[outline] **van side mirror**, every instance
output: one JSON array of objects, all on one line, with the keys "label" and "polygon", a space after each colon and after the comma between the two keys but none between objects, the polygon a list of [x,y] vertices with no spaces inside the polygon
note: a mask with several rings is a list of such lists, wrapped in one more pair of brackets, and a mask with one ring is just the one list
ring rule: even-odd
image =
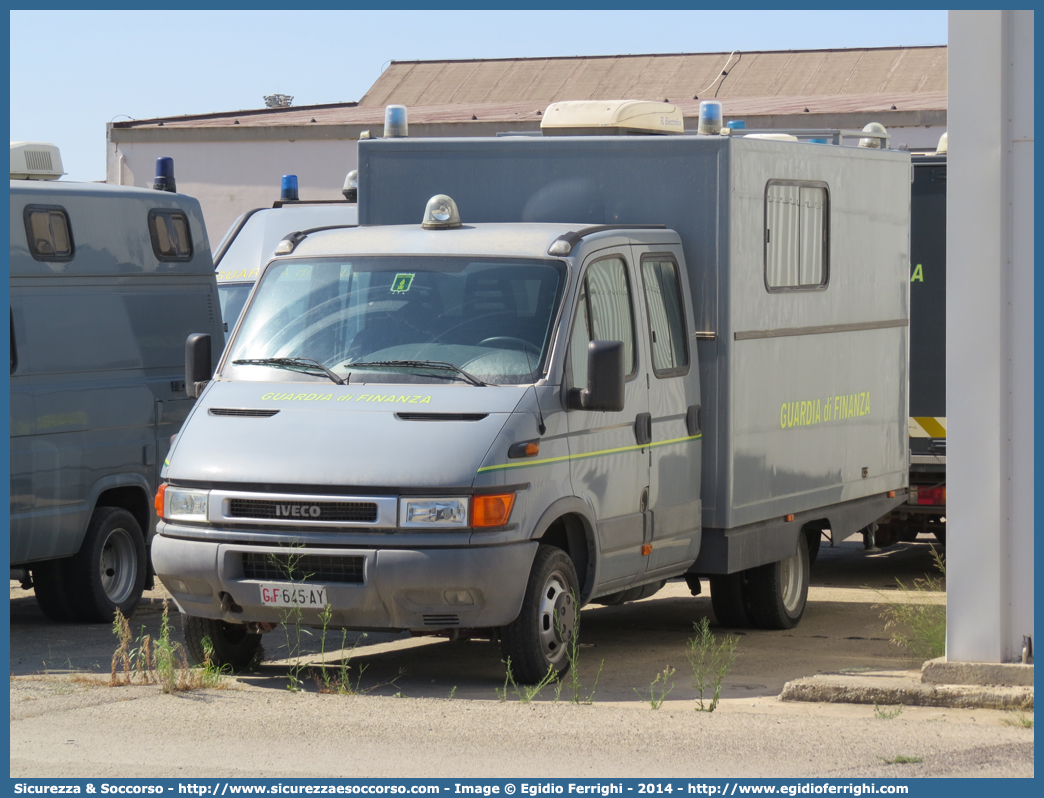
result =
[{"label": "van side mirror", "polygon": [[595,340],[588,343],[588,385],[586,389],[572,389],[568,397],[568,408],[573,409],[582,409],[591,411],[618,412],[624,409],[625,376],[624,371],[624,344],[620,341],[607,341]]},{"label": "van side mirror", "polygon": [[189,335],[186,341],[185,360],[185,372],[186,376],[185,387],[187,395],[191,398],[196,398],[200,395],[212,376],[211,353],[211,342],[210,335],[201,333],[195,333]]}]

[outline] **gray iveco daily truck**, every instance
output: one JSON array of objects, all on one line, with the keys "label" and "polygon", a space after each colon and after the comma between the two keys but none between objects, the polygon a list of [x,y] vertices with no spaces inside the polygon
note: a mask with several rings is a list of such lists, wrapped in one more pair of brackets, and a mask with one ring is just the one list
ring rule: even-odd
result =
[{"label": "gray iveco daily truck", "polygon": [[499,639],[517,677],[531,681],[569,666],[565,651],[580,605],[647,598],[671,578],[685,578],[694,594],[709,576],[714,613],[722,626],[785,629],[798,624],[806,605],[810,542],[826,527],[841,535],[856,532],[903,500],[907,485],[907,363],[910,154],[882,149],[824,143],[719,135],[682,135],[679,109],[656,103],[567,103],[548,108],[543,137],[442,140],[386,139],[360,142],[360,227],[291,234],[276,249],[213,376],[203,336],[188,340],[187,378],[202,395],[171,452],[156,503],[162,519],[153,549],[154,568],[184,613],[188,648],[198,658],[208,635],[218,661],[241,666],[257,655],[262,635],[292,613],[316,626],[325,607],[333,625],[356,629],[467,630]]}]

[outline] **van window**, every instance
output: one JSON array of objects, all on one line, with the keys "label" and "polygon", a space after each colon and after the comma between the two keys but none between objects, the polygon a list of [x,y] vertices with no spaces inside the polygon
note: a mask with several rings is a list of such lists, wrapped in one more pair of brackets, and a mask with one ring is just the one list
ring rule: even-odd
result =
[{"label": "van window", "polygon": [[654,372],[659,378],[687,372],[688,359],[678,266],[673,260],[657,256],[642,260],[642,271],[649,322],[650,342]]},{"label": "van window", "polygon": [[813,290],[825,287],[828,279],[829,223],[829,198],[826,184],[818,182],[771,180],[766,187],[765,208],[765,284],[769,291],[792,290]]},{"label": "van window", "polygon": [[56,206],[42,206],[34,205],[25,207],[24,219],[29,249],[34,259],[42,261],[67,261],[72,259],[74,254],[73,240],[67,214],[64,208]]},{"label": "van window", "polygon": [[624,361],[629,367],[628,377],[636,372],[635,344],[632,305],[626,264],[620,257],[611,257],[596,262],[589,267],[583,284],[570,348],[572,357],[573,385],[581,388],[586,387],[587,343],[592,340],[622,341],[624,345]]},{"label": "van window", "polygon": [[158,260],[166,262],[191,260],[193,253],[191,236],[187,217],[182,211],[153,210],[149,212],[149,228],[154,252]]}]

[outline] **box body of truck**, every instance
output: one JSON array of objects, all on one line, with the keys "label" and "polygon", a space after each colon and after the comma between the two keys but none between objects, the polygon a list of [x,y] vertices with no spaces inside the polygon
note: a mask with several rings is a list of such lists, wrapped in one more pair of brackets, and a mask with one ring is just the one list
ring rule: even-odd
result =
[{"label": "box body of truck", "polygon": [[946,486],[946,196],[947,156],[943,153],[913,157],[914,177],[911,195],[910,351],[910,489],[907,501],[878,521],[874,544],[883,547],[901,541],[912,541],[920,533],[933,533],[940,542],[945,542]]},{"label": "box body of truck", "polygon": [[28,569],[42,608],[57,620],[110,620],[115,607],[130,615],[146,580],[146,552],[157,523],[152,500],[169,446],[193,404],[184,386],[184,346],[189,332],[210,331],[216,355],[222,350],[221,323],[213,264],[199,203],[191,197],[166,192],[104,185],[12,179],[10,188],[11,465],[10,555],[12,567]]},{"label": "box body of truck", "polygon": [[571,222],[579,224],[663,224],[679,233],[684,247],[697,333],[703,416],[702,518],[704,538],[698,571],[730,573],[775,559],[777,532],[786,516],[831,507],[825,526],[845,535],[873,521],[889,504],[888,492],[906,488],[907,432],[908,263],[910,160],[906,153],[734,137],[504,137],[494,139],[384,140],[360,143],[360,224],[405,224],[433,193],[449,194],[469,222]]}]

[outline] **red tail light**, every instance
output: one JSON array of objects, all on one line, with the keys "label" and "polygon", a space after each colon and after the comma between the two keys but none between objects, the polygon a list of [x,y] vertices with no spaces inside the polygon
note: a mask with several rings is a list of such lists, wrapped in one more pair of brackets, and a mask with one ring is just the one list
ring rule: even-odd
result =
[{"label": "red tail light", "polygon": [[944,506],[946,503],[946,490],[945,486],[927,488],[923,487],[918,489],[917,496],[917,501],[918,505],[935,505]]}]

